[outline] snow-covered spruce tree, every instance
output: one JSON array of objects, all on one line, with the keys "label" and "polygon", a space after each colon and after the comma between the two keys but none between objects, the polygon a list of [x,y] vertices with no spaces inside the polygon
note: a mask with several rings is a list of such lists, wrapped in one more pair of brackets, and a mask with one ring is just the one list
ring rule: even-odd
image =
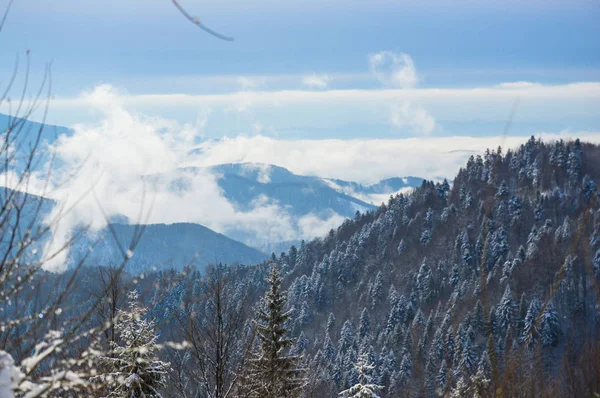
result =
[{"label": "snow-covered spruce tree", "polygon": [[471,376],[470,379],[469,396],[472,396],[474,398],[481,398],[486,397],[490,395],[490,380],[486,376],[483,369],[479,369],[476,374]]},{"label": "snow-covered spruce tree", "polygon": [[364,308],[361,314],[359,325],[359,338],[361,342],[366,337],[370,335],[371,329],[371,323],[369,315],[367,308]]},{"label": "snow-covered spruce tree", "polygon": [[448,373],[445,359],[443,359],[437,376],[437,384],[438,388],[437,390],[440,394],[438,395],[444,395],[447,385],[447,373]]},{"label": "snow-covered spruce tree", "polygon": [[460,377],[457,382],[455,387],[451,390],[449,395],[447,396],[450,398],[463,398],[468,396],[469,389],[467,383],[463,377]]},{"label": "snow-covered spruce tree", "polygon": [[284,398],[298,396],[306,382],[304,377],[305,371],[300,365],[302,357],[298,355],[290,355],[289,350],[295,341],[288,336],[289,332],[287,325],[291,312],[285,310],[286,294],[281,288],[281,278],[277,268],[274,264],[268,279],[269,289],[263,299],[261,307],[257,310],[255,324],[259,344],[248,364],[242,381],[241,396],[256,398]]},{"label": "snow-covered spruce tree", "polygon": [[375,369],[375,365],[369,361],[368,354],[364,353],[359,356],[357,361],[354,365],[354,367],[359,376],[359,382],[348,389],[340,392],[339,396],[347,398],[379,398],[377,392],[383,389],[383,386],[372,383],[372,377],[370,373]]},{"label": "snow-covered spruce tree", "polygon": [[106,397],[141,398],[162,397],[159,390],[165,386],[167,372],[170,364],[159,360],[156,354],[158,347],[154,321],[145,319],[146,309],[138,305],[138,294],[135,289],[128,293],[129,306],[128,310],[118,312],[115,325],[117,340],[111,343],[110,352],[99,359],[102,365],[100,369],[101,373],[91,378],[91,382],[104,386]]},{"label": "snow-covered spruce tree", "polygon": [[541,304],[538,298],[534,297],[531,301],[526,315],[524,321],[523,332],[521,338],[521,342],[527,344],[530,348],[537,342],[539,333],[537,322],[537,318],[539,314],[541,308]]},{"label": "snow-covered spruce tree", "polygon": [[558,314],[554,308],[553,304],[554,303],[550,302],[542,315],[540,327],[541,333],[541,341],[544,346],[552,346],[556,345],[561,332]]},{"label": "snow-covered spruce tree", "polygon": [[510,285],[507,285],[504,293],[497,307],[496,312],[496,317],[498,324],[499,328],[498,332],[504,335],[509,326],[514,326],[515,320],[515,314],[517,309],[511,292]]}]

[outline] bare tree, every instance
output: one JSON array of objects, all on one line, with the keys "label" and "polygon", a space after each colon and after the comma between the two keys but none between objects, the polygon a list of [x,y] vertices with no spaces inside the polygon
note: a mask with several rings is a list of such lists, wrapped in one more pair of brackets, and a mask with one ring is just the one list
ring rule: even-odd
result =
[{"label": "bare tree", "polygon": [[93,294],[101,303],[96,312],[99,319],[104,327],[104,334],[106,338],[107,344],[116,343],[115,322],[119,310],[125,302],[126,296],[125,287],[126,283],[123,279],[123,270],[112,266],[105,267],[99,265],[97,268],[99,279],[99,290]]},{"label": "bare tree", "polygon": [[186,304],[185,309],[179,318],[180,323],[184,336],[191,346],[190,352],[193,364],[198,368],[192,371],[192,379],[201,385],[209,398],[225,398],[233,396],[238,380],[238,371],[244,359],[245,346],[242,333],[246,317],[246,309],[247,292],[241,289],[236,283],[236,269],[227,269],[221,264],[208,267],[203,279],[199,283],[199,296],[195,296]]},{"label": "bare tree", "polygon": [[[68,302],[67,298],[77,282],[86,257],[74,264],[69,272],[59,275],[44,270],[49,262],[54,260],[86,231],[85,227],[59,248],[49,250],[53,227],[73,208],[58,207],[57,216],[50,216],[52,207],[61,205],[47,198],[52,192],[52,171],[55,157],[43,147],[44,136],[48,136],[49,127],[45,123],[51,100],[52,86],[50,65],[46,67],[43,80],[31,96],[30,89],[30,65],[28,49],[24,69],[17,55],[12,73],[0,89],[0,105],[8,109],[6,124],[0,127],[0,354],[10,362],[18,376],[9,387],[18,393],[33,397],[50,396],[57,393],[63,397],[75,391],[88,391],[89,383],[85,383],[85,375],[92,367],[90,346],[95,347],[99,336],[103,334],[103,325],[98,329],[91,328],[90,320],[103,304],[106,297],[119,297],[118,289],[128,289],[109,282],[82,308]],[[127,248],[120,247],[123,261],[112,270],[108,282],[118,279],[141,237],[143,231],[141,227],[136,229]],[[0,22],[0,33],[8,17],[12,2],[10,1]],[[40,116],[40,123],[31,122],[34,114]],[[19,74],[23,82],[21,87],[15,87]],[[142,202],[140,215],[144,215]],[[16,93],[16,99],[10,97]]]}]

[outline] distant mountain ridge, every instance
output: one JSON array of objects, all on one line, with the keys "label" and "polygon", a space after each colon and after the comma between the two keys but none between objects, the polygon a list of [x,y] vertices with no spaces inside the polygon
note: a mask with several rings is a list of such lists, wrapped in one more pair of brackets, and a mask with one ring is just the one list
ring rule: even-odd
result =
[{"label": "distant mountain ridge", "polygon": [[[357,212],[362,213],[375,210],[379,204],[388,200],[390,196],[406,189],[411,189],[421,185],[423,180],[415,177],[385,179],[375,184],[367,185],[336,179],[332,179],[313,176],[298,175],[285,168],[275,165],[256,163],[229,163],[206,167],[188,167],[144,177],[151,184],[168,186],[170,190],[183,194],[194,188],[193,179],[204,174],[213,175],[223,196],[238,212],[250,212],[265,206],[277,206],[284,217],[289,217],[290,227],[296,237],[293,242],[297,243],[302,239],[308,239],[314,237],[316,233],[324,234],[328,227],[335,228],[345,218],[353,218]],[[235,239],[267,252],[284,247],[283,242],[271,239],[264,241],[253,231],[248,230],[241,224],[227,230],[227,235]],[[306,223],[318,226],[319,232],[311,228],[312,234],[306,234]]]},{"label": "distant mountain ridge", "polygon": [[[54,143],[60,135],[72,135],[72,130],[66,127],[44,124],[0,113],[0,133],[6,133],[10,128],[10,138],[14,141],[13,144],[18,151],[22,151],[20,156],[14,156],[12,167],[18,171],[23,170],[27,167],[40,167],[50,160],[51,156],[50,144]],[[35,161],[33,166],[28,166],[28,157],[30,150],[36,146],[35,157]],[[54,167],[59,166],[56,162]]]},{"label": "distant mountain ridge", "polygon": [[[285,208],[293,216],[312,214],[325,218],[335,214],[344,217],[353,217],[356,211],[364,212],[375,209],[380,203],[381,195],[393,194],[404,188],[413,188],[420,185],[424,179],[413,177],[396,177],[386,179],[374,184],[368,185],[337,179],[298,175],[283,167],[268,164],[254,163],[230,163],[198,168],[193,167],[181,168],[174,172],[183,172],[174,188],[185,190],[185,174],[203,170],[219,175],[218,182],[226,197],[238,210],[247,211],[252,209],[253,201],[261,197],[265,197]],[[45,144],[53,144],[60,135],[72,135],[72,130],[64,126],[45,125],[33,121],[20,119],[0,113],[0,128],[18,124],[26,142],[34,142],[41,128],[39,152],[40,165],[50,158]],[[60,167],[60,162],[55,160],[55,167]]]},{"label": "distant mountain ridge", "polygon": [[[199,224],[189,223],[177,223],[173,224],[149,224],[143,226],[144,230],[140,240],[127,264],[126,270],[133,273],[146,272],[155,269],[171,268],[179,270],[190,264],[202,271],[208,264],[220,263],[229,264],[253,264],[267,259],[266,254]],[[113,217],[109,225],[99,231],[94,232],[76,228],[72,245],[66,248],[68,252],[65,267],[73,268],[85,257],[85,265],[119,266],[123,260],[122,249],[127,250],[138,225],[124,224],[116,221],[121,217]],[[51,199],[32,195],[25,196],[21,192],[2,189],[2,195],[14,197],[13,202],[19,204],[19,212],[12,212],[4,220],[3,228],[10,232],[16,227],[17,234],[24,234],[26,229],[30,230],[34,236],[40,236],[22,253],[22,257],[36,261],[42,258],[46,245],[51,238],[51,231],[47,230],[43,223],[57,203]],[[7,249],[9,242],[0,242],[0,247]],[[57,253],[53,251],[49,255]]]},{"label": "distant mountain ridge", "polygon": [[[192,265],[202,270],[209,264],[222,263],[230,265],[238,263],[245,264],[251,264],[265,260],[268,255],[201,225],[192,223],[176,223],[172,224],[153,224],[145,225],[143,235],[132,256],[127,262],[127,271],[134,273],[149,271],[156,268],[165,269],[172,268],[180,270],[187,265]],[[116,223],[110,225],[118,240],[118,245],[108,228],[104,229],[96,235],[89,234],[76,241],[71,249],[70,258],[71,267],[87,253],[87,265],[118,265],[124,260],[119,246],[127,248],[137,225],[121,224]],[[94,248],[88,253],[90,247]]]},{"label": "distant mountain ridge", "polygon": [[356,192],[366,194],[389,194],[394,193],[404,188],[414,188],[422,184],[423,180],[424,179],[410,176],[408,177],[395,177],[382,180],[375,184],[365,185],[354,182],[350,182],[337,179],[327,179],[332,182],[333,182],[343,188],[347,187],[352,189]]},{"label": "distant mountain ridge", "polygon": [[[423,179],[415,177],[398,177],[386,179],[374,184],[368,185],[337,179],[333,179],[311,176],[298,175],[285,168],[274,165],[258,163],[229,163],[203,168],[190,167],[181,169],[182,173],[181,178],[185,179],[185,173],[193,174],[205,170],[217,176],[218,183],[226,198],[239,209],[245,211],[250,210],[252,202],[263,195],[289,210],[291,214],[297,216],[309,214],[327,215],[333,212],[344,217],[353,217],[357,210],[363,212],[375,209],[379,203],[372,203],[354,196],[359,195],[363,197],[374,194],[381,194],[392,195],[405,188],[413,188],[418,186],[422,183]],[[185,185],[182,180],[179,188],[184,189]]]},{"label": "distant mountain ridge", "polygon": [[23,119],[20,118],[0,113],[0,131],[4,131],[9,127],[16,125],[21,125],[24,133],[30,138],[36,137],[40,129],[43,128],[40,134],[41,141],[53,142],[57,137],[64,134],[69,135],[73,132],[67,127],[41,123]]},{"label": "distant mountain ridge", "polygon": [[225,197],[241,209],[249,209],[248,205],[262,195],[277,202],[288,210],[290,214],[297,216],[312,214],[323,216],[329,215],[333,212],[344,217],[352,217],[357,210],[361,212],[372,210],[374,206],[361,200],[334,189],[322,179],[318,177],[297,175],[282,167],[271,165],[251,163],[243,163],[239,164],[226,164],[210,167],[210,171],[218,176],[219,185],[224,191]]}]

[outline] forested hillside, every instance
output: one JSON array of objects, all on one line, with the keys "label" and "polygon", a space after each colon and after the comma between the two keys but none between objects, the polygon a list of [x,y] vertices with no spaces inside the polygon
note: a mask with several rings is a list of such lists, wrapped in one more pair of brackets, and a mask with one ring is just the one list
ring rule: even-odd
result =
[{"label": "forested hillside", "polygon": [[426,182],[410,195],[397,195],[375,212],[356,216],[321,240],[315,240],[276,259],[288,272],[289,298],[294,311],[294,329],[300,334],[317,380],[312,384],[316,395],[329,396],[358,382],[353,365],[362,351],[377,365],[372,378],[385,387],[381,396],[427,396],[452,392],[454,397],[476,393],[485,396],[495,389],[506,396],[588,396],[590,387],[598,391],[599,367],[597,340],[599,331],[600,217],[596,184],[600,179],[600,147],[578,142],[543,143],[532,138],[524,147],[503,154],[501,148],[469,160],[452,185]]},{"label": "forested hillside", "polygon": [[326,236],[294,247],[261,266],[244,268],[236,289],[257,294],[266,289],[265,280],[270,265],[275,264],[284,272],[291,315],[290,329],[298,339],[294,352],[302,352],[309,370],[308,383],[302,394],[316,397],[333,396],[361,381],[354,365],[363,353],[374,365],[370,381],[383,387],[381,397],[428,396],[491,396],[494,390],[503,396],[586,396],[600,389],[599,337],[600,217],[597,184],[600,179],[600,146],[576,142],[546,143],[533,139],[517,150],[504,153],[500,148],[470,159],[458,173],[452,187],[446,182],[435,184],[427,181],[409,195],[397,195],[376,211],[357,215]]},{"label": "forested hillside", "polygon": [[[119,324],[116,308],[125,308],[125,289],[136,288],[161,341],[187,341],[186,346],[167,345],[156,355],[169,363],[162,390],[167,397],[257,397],[252,379],[275,381],[274,375],[257,371],[268,352],[278,352],[294,382],[277,384],[282,396],[320,397],[349,396],[411,397],[449,396],[454,397],[578,397],[600,392],[600,201],[597,184],[600,180],[600,146],[576,141],[547,143],[532,138],[515,151],[494,150],[473,158],[459,171],[452,185],[426,181],[411,193],[396,195],[375,211],[355,215],[325,237],[306,242],[259,265],[209,268],[204,274],[188,267],[183,273],[170,271],[141,275],[108,274],[107,269],[96,268],[75,277],[80,281],[70,291],[68,314],[77,318],[89,314],[89,325]],[[275,349],[265,346],[265,319],[274,313],[280,314]],[[68,289],[72,272],[60,276],[44,275],[59,291]],[[115,286],[112,298],[95,309],[99,292],[107,292],[106,286]],[[107,331],[99,343],[109,345],[120,339]],[[273,281],[277,281],[280,272],[285,295],[279,297]],[[12,348],[16,360],[27,352]],[[0,333],[13,337],[20,329]],[[27,313],[38,312],[33,301]],[[277,304],[291,312],[280,313]],[[376,395],[353,395],[357,391]]]},{"label": "forested hillside", "polygon": [[[377,384],[384,386],[382,397],[443,395],[466,396],[468,389],[478,388],[483,396],[498,388],[506,396],[577,396],[598,383],[597,339],[599,330],[598,281],[600,274],[600,221],[596,182],[600,180],[600,147],[578,142],[542,143],[532,138],[524,147],[503,154],[501,148],[471,159],[458,173],[453,185],[426,182],[409,195],[397,195],[375,212],[358,215],[322,239],[312,241],[272,259],[285,271],[294,331],[311,370],[309,396],[332,396],[360,381],[353,366],[362,352],[376,365],[372,377]],[[261,286],[266,269],[250,270],[249,283]]]}]

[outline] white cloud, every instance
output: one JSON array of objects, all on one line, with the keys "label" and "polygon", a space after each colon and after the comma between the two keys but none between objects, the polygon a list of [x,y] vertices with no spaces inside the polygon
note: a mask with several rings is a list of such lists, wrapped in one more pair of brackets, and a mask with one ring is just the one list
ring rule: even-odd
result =
[{"label": "white cloud", "polygon": [[317,74],[313,73],[312,75],[306,76],[302,79],[302,83],[306,86],[310,88],[314,88],[323,89],[327,87],[330,81],[329,75],[325,74]]},{"label": "white cloud", "polygon": [[[562,123],[567,125],[582,119],[593,120],[599,116],[597,111],[600,107],[600,82],[584,82],[558,85],[524,86],[511,88],[489,87],[457,88],[424,88],[400,89],[248,91],[224,94],[202,95],[169,94],[165,95],[120,95],[119,98],[125,109],[182,121],[195,120],[199,112],[211,108],[210,119],[205,128],[206,135],[215,137],[227,134],[248,132],[247,127],[258,120],[276,130],[329,127],[341,131],[344,126],[351,124],[388,124],[391,106],[409,101],[426,109],[437,120],[467,122],[474,120],[491,121],[505,120],[516,98],[520,98],[518,117],[520,122]],[[51,123],[66,124],[94,119],[81,98],[58,98],[51,103]],[[236,112],[249,109],[253,112]],[[6,114],[8,108],[2,108]]]},{"label": "white cloud", "polygon": [[370,69],[373,75],[385,86],[397,87],[403,89],[415,87],[419,83],[419,78],[414,63],[410,55],[403,53],[397,54],[391,51],[380,51],[382,52],[368,55]]},{"label": "white cloud", "polygon": [[[416,176],[430,179],[443,178],[453,178],[471,155],[481,153],[490,148],[494,149],[500,146],[507,148],[514,148],[526,142],[530,136],[510,136],[472,137],[468,136],[446,137],[418,137],[398,139],[366,139],[280,140],[262,136],[239,136],[215,140],[207,140],[198,147],[203,155],[188,159],[190,165],[205,167],[223,163],[249,162],[275,164],[302,175],[315,175],[326,178],[336,178],[364,183],[373,183],[385,178],[404,176]],[[587,141],[600,142],[600,132],[564,132],[560,133],[541,133],[535,135],[547,140],[580,138]]]},{"label": "white cloud", "polygon": [[[394,192],[390,190],[386,193],[382,194],[376,193],[371,193],[367,194],[355,191],[351,186],[341,186],[337,184],[333,181],[329,179],[324,179],[322,180],[332,188],[347,195],[354,197],[363,201],[377,206],[383,203],[387,202],[390,196],[402,193],[405,194],[413,190],[413,187],[406,187]],[[405,184],[409,183],[408,182],[407,178],[403,178]]]},{"label": "white cloud", "polygon": [[257,122],[252,124],[252,130],[253,134],[258,135],[262,133],[264,129],[264,127],[261,123]]},{"label": "white cloud", "polygon": [[241,76],[237,78],[237,82],[242,89],[243,90],[254,90],[259,88],[265,86],[267,80],[263,77],[251,77]]},{"label": "white cloud", "polygon": [[301,218],[298,223],[301,231],[304,236],[310,235],[317,236],[324,236],[332,229],[334,229],[341,225],[344,219],[344,217],[334,214],[325,220],[323,220],[315,215],[310,214]]},{"label": "white cloud", "polygon": [[390,197],[390,196],[394,196],[401,193],[406,194],[410,193],[414,188],[410,187],[406,187],[394,192],[382,194],[357,195],[356,197],[368,203],[378,206],[383,203],[387,203]]},{"label": "white cloud", "polygon": [[[386,86],[397,87],[401,89],[410,89],[415,87],[419,83],[419,78],[414,63],[410,55],[403,53],[397,54],[390,51],[382,51],[375,54],[370,54],[368,58],[371,72],[380,82]],[[402,130],[408,130],[411,134],[426,135],[430,135],[434,130],[436,126],[435,118],[424,108],[420,105],[413,105],[411,100],[405,100],[399,105],[390,105],[390,122],[392,126]]]},{"label": "white cloud", "polygon": [[257,175],[257,181],[264,184],[269,183],[271,180],[270,176],[271,172],[270,164],[260,163],[243,163],[243,169],[251,174],[256,173]]},{"label": "white cloud", "polygon": [[393,126],[401,129],[406,128],[410,129],[411,132],[422,135],[430,135],[434,130],[436,126],[436,122],[433,116],[431,116],[423,107],[411,105],[413,104],[407,101],[400,106],[392,106],[391,110],[390,121]]},{"label": "white cloud", "polygon": [[507,82],[498,84],[496,87],[500,88],[513,89],[518,89],[538,87],[542,87],[542,85],[543,84],[524,81],[519,81],[515,82]]}]

